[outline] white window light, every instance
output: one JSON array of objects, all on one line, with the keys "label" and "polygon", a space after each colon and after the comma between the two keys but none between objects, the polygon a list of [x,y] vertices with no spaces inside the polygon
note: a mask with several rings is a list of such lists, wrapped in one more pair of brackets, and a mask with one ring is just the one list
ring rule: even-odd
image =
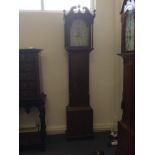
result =
[{"label": "white window light", "polygon": [[54,11],[68,10],[73,6],[78,6],[76,5],[84,6],[88,7],[91,10],[95,9],[95,0],[19,0],[20,3],[19,4],[20,10],[56,10]]},{"label": "white window light", "polygon": [[41,0],[19,0],[19,9],[22,10],[41,10]]}]

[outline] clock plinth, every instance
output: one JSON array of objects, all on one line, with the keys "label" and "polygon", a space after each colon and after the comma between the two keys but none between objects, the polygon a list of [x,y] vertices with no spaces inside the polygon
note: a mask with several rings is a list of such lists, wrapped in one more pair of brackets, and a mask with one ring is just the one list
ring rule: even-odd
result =
[{"label": "clock plinth", "polygon": [[80,107],[74,106],[76,107],[67,106],[67,126],[66,135],[68,139],[81,138],[93,137],[93,111],[91,107],[89,106],[83,107],[85,106],[78,106]]},{"label": "clock plinth", "polygon": [[69,104],[66,109],[67,119],[67,126],[66,135],[68,139],[78,138],[91,137],[93,136],[93,109],[90,107],[89,102],[89,54],[90,52],[93,48],[92,40],[93,34],[93,23],[94,15],[91,14],[88,9],[84,7],[82,13],[79,8],[78,12],[74,12],[74,9],[76,9],[76,7],[72,7],[70,11],[68,13],[64,15],[64,19],[65,25],[64,24],[65,34],[65,47],[68,52],[69,68]]}]

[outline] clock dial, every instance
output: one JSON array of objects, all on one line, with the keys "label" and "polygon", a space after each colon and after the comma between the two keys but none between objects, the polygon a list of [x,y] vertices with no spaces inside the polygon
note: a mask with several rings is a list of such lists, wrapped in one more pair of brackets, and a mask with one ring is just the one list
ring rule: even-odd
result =
[{"label": "clock dial", "polygon": [[133,51],[135,47],[135,38],[134,40],[135,36],[135,27],[134,12],[132,10],[128,10],[126,14],[126,18],[125,29],[125,50],[128,51]]},{"label": "clock dial", "polygon": [[71,26],[70,33],[70,46],[74,47],[75,45],[75,47],[80,46],[88,46],[88,41],[89,43],[88,39],[89,37],[88,33],[89,35],[88,29],[89,31],[87,24],[82,20],[80,19],[76,19],[78,20],[74,20]]}]

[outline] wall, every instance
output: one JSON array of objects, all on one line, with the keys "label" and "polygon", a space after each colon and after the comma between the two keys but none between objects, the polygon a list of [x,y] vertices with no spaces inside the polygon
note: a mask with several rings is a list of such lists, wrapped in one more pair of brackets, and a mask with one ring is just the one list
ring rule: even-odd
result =
[{"label": "wall", "polygon": [[[19,12],[19,39],[20,48],[34,47],[43,49],[41,56],[41,65],[43,85],[44,92],[47,94],[46,115],[47,133],[61,133],[65,131],[66,127],[66,107],[68,103],[68,60],[67,53],[64,48],[63,12]],[[97,0],[96,7],[97,11],[94,23],[94,51],[91,52],[90,57],[90,104],[94,111],[94,130],[101,130],[110,129],[114,127],[116,128],[117,120],[120,119],[121,113],[120,107],[122,86],[122,70],[121,59],[116,55],[120,46],[120,42],[119,33],[120,35],[119,15],[118,6],[120,6],[120,2],[117,3],[112,0],[103,0],[101,1]],[[37,118],[37,113],[34,109],[35,113],[28,116],[20,110],[20,124],[22,127],[33,126],[34,123],[32,118]]]},{"label": "wall", "polygon": [[[115,76],[115,93],[114,106],[114,110],[115,116],[114,114],[114,119],[115,125],[114,123],[114,128],[117,128],[117,123],[116,125],[117,120],[120,120],[122,115],[122,112],[120,108],[121,106],[122,95],[123,81],[123,63],[122,58],[116,55],[114,56],[114,60],[115,66],[114,64]],[[114,20],[115,24],[114,29],[114,47],[116,54],[120,53],[121,51],[121,19],[120,15],[121,5],[123,0],[115,0],[114,3],[114,11],[115,9],[114,16]]]}]

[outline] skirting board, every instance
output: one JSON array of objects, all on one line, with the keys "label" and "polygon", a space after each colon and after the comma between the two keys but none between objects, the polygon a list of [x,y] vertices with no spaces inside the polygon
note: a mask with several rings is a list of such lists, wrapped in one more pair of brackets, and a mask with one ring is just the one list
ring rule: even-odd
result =
[{"label": "skirting board", "polygon": [[[66,126],[62,126],[64,125],[60,126],[47,126],[46,129],[47,135],[63,134],[65,134],[66,128]],[[94,132],[100,132],[108,130],[112,130],[114,126],[114,124],[112,123],[105,123],[103,124],[94,124]],[[22,132],[27,132],[25,131],[34,132],[34,125],[28,125],[20,127],[22,128]]]},{"label": "skirting board", "polygon": [[[64,134],[65,134],[66,128],[66,126],[48,126],[46,127],[47,135]],[[113,123],[107,123],[103,124],[94,124],[94,132],[99,132],[108,130],[112,130],[113,128]]]}]

